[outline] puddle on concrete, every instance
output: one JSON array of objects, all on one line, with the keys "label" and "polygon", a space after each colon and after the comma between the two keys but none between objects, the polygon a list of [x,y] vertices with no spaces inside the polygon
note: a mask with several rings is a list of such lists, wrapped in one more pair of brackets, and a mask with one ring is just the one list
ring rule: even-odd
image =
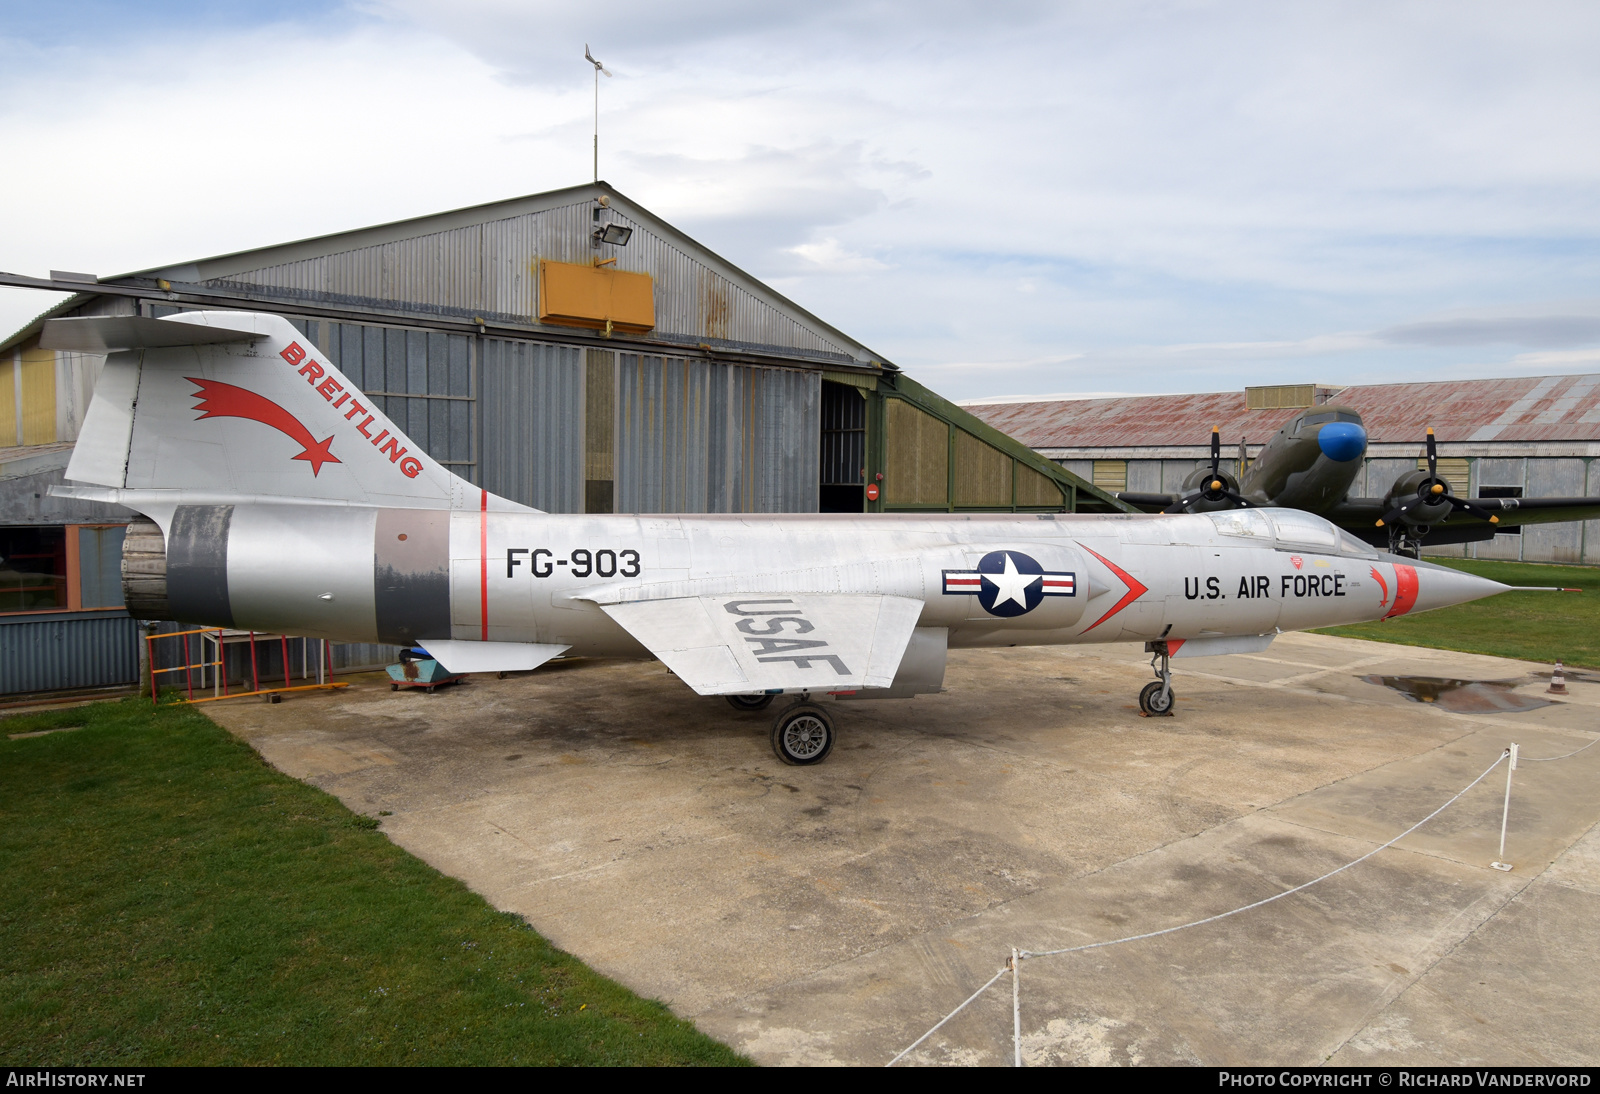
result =
[{"label": "puddle on concrete", "polygon": [[1480,681],[1414,676],[1367,675],[1362,677],[1366,682],[1388,687],[1399,692],[1414,702],[1433,704],[1452,712],[1465,714],[1521,712],[1552,705],[1552,701],[1533,695],[1515,693],[1514,689],[1522,685],[1516,681]]}]

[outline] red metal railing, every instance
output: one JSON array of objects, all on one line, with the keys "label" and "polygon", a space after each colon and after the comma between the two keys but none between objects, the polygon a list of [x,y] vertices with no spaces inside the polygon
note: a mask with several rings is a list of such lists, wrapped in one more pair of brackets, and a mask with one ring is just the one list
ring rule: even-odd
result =
[{"label": "red metal railing", "polygon": [[[181,702],[197,703],[257,695],[308,690],[326,690],[348,687],[347,683],[334,681],[330,644],[323,639],[319,669],[320,683],[291,685],[291,665],[288,653],[288,635],[280,635],[283,670],[283,686],[262,688],[256,649],[257,633],[247,632],[250,651],[252,691],[229,693],[225,662],[225,628],[206,627],[188,630],[145,636],[153,705],[159,702],[158,674],[181,672],[185,674],[186,697]],[[182,638],[184,664],[158,668],[155,642],[164,638]],[[215,635],[216,659],[196,661],[192,658],[189,635]],[[194,694],[194,669],[215,669],[217,686],[221,693],[196,698]]]}]

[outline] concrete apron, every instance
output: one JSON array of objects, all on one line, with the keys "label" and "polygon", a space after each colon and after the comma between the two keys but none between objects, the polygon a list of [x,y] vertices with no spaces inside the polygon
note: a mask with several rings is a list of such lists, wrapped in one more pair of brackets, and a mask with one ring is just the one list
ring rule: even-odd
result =
[{"label": "concrete apron", "polygon": [[[656,663],[570,662],[504,681],[485,676],[440,694],[392,693],[378,681],[342,692],[207,707],[279,769],[331,791],[358,812],[392,811],[382,827],[397,844],[527,920],[556,944],[762,1062],[884,1064],[996,971],[1014,946],[1042,950],[1159,929],[1237,907],[1313,878],[1404,831],[1472,780],[1514,739],[1526,757],[1565,754],[1592,740],[1600,683],[1572,682],[1566,701],[1519,714],[1456,714],[1360,679],[1371,673],[1520,681],[1519,692],[1543,695],[1542,665],[1310,635],[1285,635],[1264,655],[1177,661],[1177,717],[1141,719],[1134,699],[1149,673],[1137,648],[964,651],[953,655],[944,696],[835,705],[841,742],[820,768],[783,767],[766,744],[772,711],[751,716],[688,692]],[[1507,874],[1488,869],[1498,850],[1504,767],[1413,837],[1314,889],[1227,920],[1151,941],[1022,963],[1022,1021],[1025,1063],[1383,1064],[1600,1062],[1600,951],[1591,928],[1600,916],[1600,746],[1561,762],[1524,764],[1514,775]],[[1011,983],[1006,979],[907,1059],[911,1063],[1010,1063]]]}]

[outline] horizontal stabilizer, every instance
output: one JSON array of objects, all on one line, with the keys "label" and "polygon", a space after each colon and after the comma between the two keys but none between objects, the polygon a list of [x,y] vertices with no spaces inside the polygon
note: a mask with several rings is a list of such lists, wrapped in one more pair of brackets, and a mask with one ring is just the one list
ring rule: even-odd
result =
[{"label": "horizontal stabilizer", "polygon": [[796,594],[759,593],[755,594],[692,597],[602,605],[602,609],[700,695],[739,694],[773,691],[838,691],[891,687],[923,606],[921,600],[879,595]]},{"label": "horizontal stabilizer", "polygon": [[189,322],[176,322],[136,316],[97,316],[46,320],[40,339],[40,346],[45,349],[100,354],[139,348],[158,348],[248,341],[268,337],[265,333],[232,329]]},{"label": "horizontal stabilizer", "polygon": [[419,645],[450,673],[510,672],[534,669],[569,649],[570,645],[444,640],[427,640]]}]

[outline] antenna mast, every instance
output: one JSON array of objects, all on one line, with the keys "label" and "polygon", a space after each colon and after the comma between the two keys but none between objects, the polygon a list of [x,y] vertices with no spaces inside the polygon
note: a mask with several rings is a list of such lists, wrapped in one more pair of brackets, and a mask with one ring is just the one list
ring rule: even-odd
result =
[{"label": "antenna mast", "polygon": [[613,74],[594,58],[587,43],[585,47],[585,59],[593,65],[595,70],[594,83],[593,178],[598,182],[598,83],[599,75],[604,73],[609,79]]}]

